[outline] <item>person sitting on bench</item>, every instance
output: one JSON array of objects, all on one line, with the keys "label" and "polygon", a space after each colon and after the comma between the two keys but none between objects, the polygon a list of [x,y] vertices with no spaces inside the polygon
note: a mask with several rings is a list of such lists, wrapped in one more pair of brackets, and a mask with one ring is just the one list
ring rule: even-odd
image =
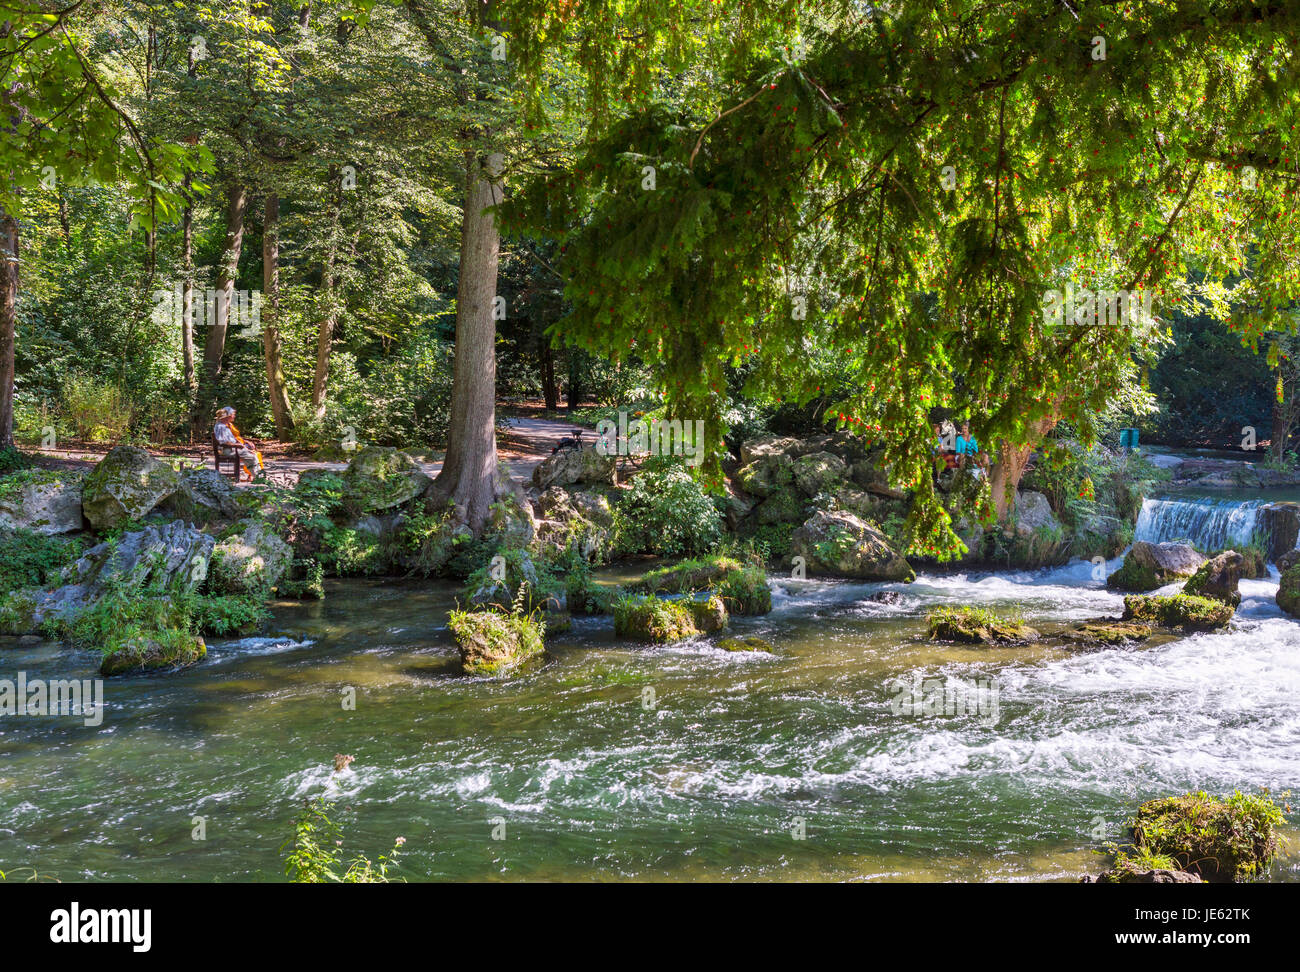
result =
[{"label": "person sitting on bench", "polygon": [[230,407],[223,407],[217,411],[213,434],[223,456],[238,458],[250,482],[254,477],[248,465],[253,464],[259,473],[265,470],[260,452],[254,449],[240,434],[238,430],[233,424],[235,410]]}]

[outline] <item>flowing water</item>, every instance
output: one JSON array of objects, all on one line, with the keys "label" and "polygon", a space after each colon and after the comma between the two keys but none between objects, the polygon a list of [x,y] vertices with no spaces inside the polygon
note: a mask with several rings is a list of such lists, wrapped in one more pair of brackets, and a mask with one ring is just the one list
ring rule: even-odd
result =
[{"label": "flowing water", "polygon": [[[769,616],[736,620],[735,629],[773,641],[776,655],[726,654],[702,640],[662,649],[616,642],[608,618],[582,619],[552,643],[546,663],[509,680],[461,678],[444,620],[456,592],[450,585],[360,581],[336,582],[324,603],[277,607],[272,636],[213,643],[207,661],[179,674],[107,680],[104,725],[90,728],[73,718],[6,718],[0,722],[0,870],[31,868],[58,880],[274,880],[283,878],[278,848],[301,801],[322,793],[337,802],[346,824],[344,849],[374,856],[406,837],[401,873],[409,879],[678,879],[1066,880],[1103,868],[1095,849],[1121,836],[1124,818],[1142,799],[1198,788],[1216,791],[1300,788],[1300,626],[1275,607],[1276,578],[1242,582],[1243,603],[1230,629],[1144,648],[1079,651],[1050,645],[982,650],[934,645],[923,640],[925,611],[952,603],[1017,609],[1046,632],[1069,620],[1119,613],[1122,598],[1106,591],[1091,563],[1032,573],[922,575],[910,586],[774,578],[775,609]],[[946,716],[895,714],[898,682],[918,676],[995,689],[996,710]],[[3,677],[91,677],[90,658],[49,644],[15,647],[0,648]],[[1271,880],[1300,880],[1300,856],[1275,863]],[[350,770],[332,774],[334,753],[356,755]],[[883,587],[902,594],[897,604],[870,600]],[[355,712],[340,705],[348,688],[357,690]],[[204,817],[206,840],[194,840],[195,817]]]}]

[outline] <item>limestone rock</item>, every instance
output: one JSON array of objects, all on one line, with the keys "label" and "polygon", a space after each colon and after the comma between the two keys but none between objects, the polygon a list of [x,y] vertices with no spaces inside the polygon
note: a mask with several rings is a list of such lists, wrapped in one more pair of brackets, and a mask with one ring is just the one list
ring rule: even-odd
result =
[{"label": "limestone rock", "polygon": [[143,449],[131,446],[118,446],[111,450],[87,476],[82,491],[82,507],[86,518],[95,530],[107,530],[130,520],[142,518],[177,490],[181,476],[169,465],[153,457]]},{"label": "limestone rock", "polygon": [[878,528],[847,512],[839,511],[819,511],[805,521],[792,535],[791,554],[805,557],[809,572],[819,571],[827,574],[882,581],[913,580],[915,575],[908,562],[891,547],[888,540]]}]

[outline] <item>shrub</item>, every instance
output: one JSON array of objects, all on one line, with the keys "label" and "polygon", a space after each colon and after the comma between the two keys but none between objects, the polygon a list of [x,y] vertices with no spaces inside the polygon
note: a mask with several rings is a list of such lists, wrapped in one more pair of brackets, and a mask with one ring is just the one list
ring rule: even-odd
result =
[{"label": "shrub", "polygon": [[302,810],[293,822],[294,834],[281,845],[280,851],[285,858],[285,873],[293,883],[390,883],[389,869],[397,865],[400,849],[406,840],[398,836],[391,851],[373,862],[359,853],[344,865],[341,828],[329,815],[334,805],[319,797],[313,802],[305,802]]},{"label": "shrub", "polygon": [[1176,861],[1178,869],[1197,874],[1212,882],[1228,882],[1258,875],[1277,853],[1280,843],[1278,830],[1286,821],[1281,809],[1265,793],[1250,795],[1235,792],[1229,797],[1217,799],[1202,791],[1181,796],[1153,800],[1143,804],[1130,822],[1134,846],[1139,850]]},{"label": "shrub", "polygon": [[741,615],[752,615],[769,613],[772,608],[772,595],[767,583],[767,575],[761,567],[748,566],[727,574],[714,588],[731,613]]},{"label": "shrub", "polygon": [[111,443],[120,441],[130,430],[134,410],[132,400],[121,387],[108,383],[100,383],[88,375],[72,374],[65,379],[61,394],[63,415],[72,428],[77,438],[89,442]]},{"label": "shrub", "polygon": [[24,530],[0,531],[0,596],[28,587],[54,587],[59,582],[61,570],[75,561],[86,549],[88,543],[84,539],[61,536],[48,536]]},{"label": "shrub", "polygon": [[614,512],[616,548],[625,553],[654,553],[667,556],[695,555],[707,552],[720,541],[722,530],[722,518],[713,500],[704,491],[700,483],[680,465],[671,465],[661,469],[647,469],[635,477]]}]

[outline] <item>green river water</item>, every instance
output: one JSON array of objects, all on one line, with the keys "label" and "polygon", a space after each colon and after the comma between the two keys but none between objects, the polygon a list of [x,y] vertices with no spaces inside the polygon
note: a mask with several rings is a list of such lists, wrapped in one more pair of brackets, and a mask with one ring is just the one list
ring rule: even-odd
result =
[{"label": "green river water", "polygon": [[[90,728],[74,717],[0,720],[0,869],[64,880],[283,880],[279,847],[302,800],[324,793],[345,810],[345,850],[377,855],[406,837],[400,874],[410,880],[629,879],[654,880],[1074,880],[1105,865],[1094,850],[1120,836],[1125,815],[1143,799],[1191,788],[1295,788],[1300,782],[1300,627],[1272,603],[1277,579],[1242,582],[1244,601],[1231,630],[1142,649],[1081,652],[1046,646],[989,650],[936,646],[923,641],[923,614],[941,603],[1013,605],[1044,627],[1119,611],[1122,599],[1101,589],[1090,563],[1045,572],[922,576],[892,605],[869,599],[882,585],[774,578],[775,611],[733,625],[775,643],[776,655],[730,655],[701,640],[663,649],[615,642],[609,618],[577,619],[572,631],[553,640],[546,662],[511,680],[459,677],[445,619],[457,589],[444,583],[337,581],[323,603],[279,605],[268,636],[213,642],[205,662],[179,674],[106,680],[105,722]],[[969,684],[986,677],[996,686],[998,715],[896,715],[894,678],[918,675]],[[91,658],[50,644],[19,646],[10,638],[0,648],[4,677],[93,677]],[[1300,857],[1275,863],[1270,880],[1300,880]],[[355,755],[351,769],[333,774],[334,753]],[[192,839],[195,816],[206,818],[206,840]],[[356,689],[355,712],[340,704],[347,688]]]}]

